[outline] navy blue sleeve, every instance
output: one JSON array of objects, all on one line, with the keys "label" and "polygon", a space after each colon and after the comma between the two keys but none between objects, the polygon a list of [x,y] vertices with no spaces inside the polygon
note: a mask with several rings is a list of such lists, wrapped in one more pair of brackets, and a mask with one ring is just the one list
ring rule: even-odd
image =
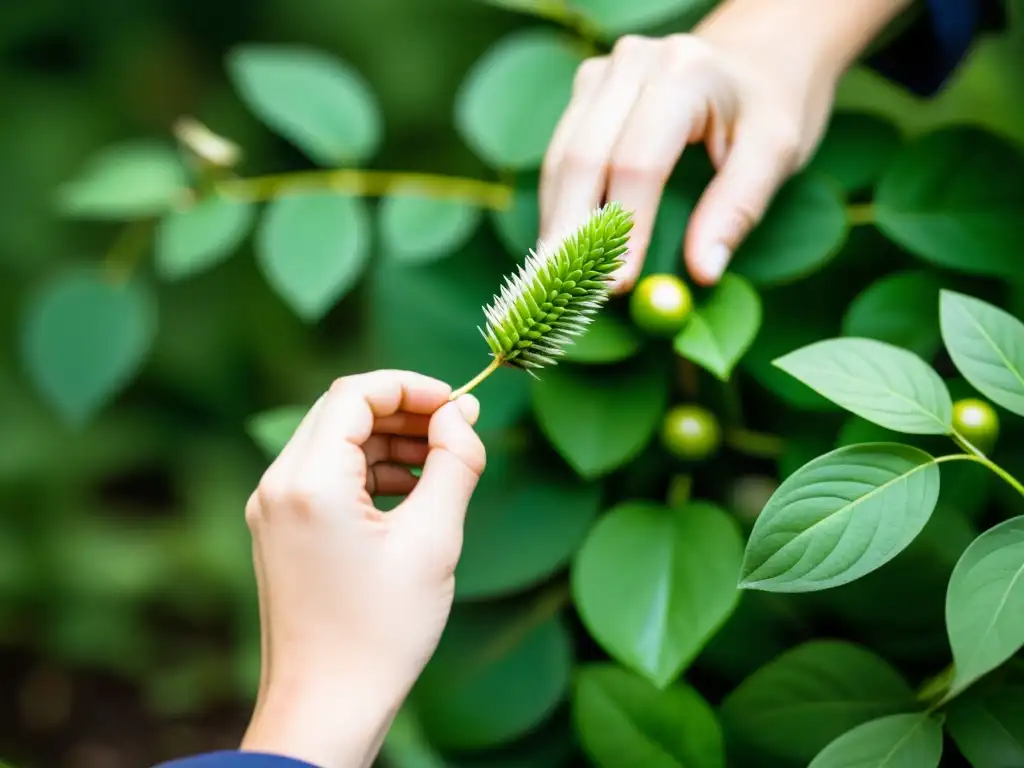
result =
[{"label": "navy blue sleeve", "polygon": [[289,758],[265,754],[234,751],[224,751],[184,758],[161,764],[154,768],[318,768],[312,764]]},{"label": "navy blue sleeve", "polygon": [[892,43],[869,60],[868,64],[877,71],[921,96],[934,95],[956,70],[979,35],[988,32],[1004,29],[1006,25],[1005,11],[1002,0],[923,0],[924,8],[918,19]]}]

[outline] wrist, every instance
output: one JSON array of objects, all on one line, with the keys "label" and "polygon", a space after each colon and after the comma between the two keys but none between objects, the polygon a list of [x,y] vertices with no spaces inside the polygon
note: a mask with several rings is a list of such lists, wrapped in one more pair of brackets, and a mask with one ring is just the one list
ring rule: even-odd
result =
[{"label": "wrist", "polygon": [[241,745],[243,751],[275,754],[300,760],[322,768],[371,768],[402,701],[383,694],[372,686],[334,686],[321,681],[307,682],[278,680],[270,683],[261,697]]},{"label": "wrist", "polygon": [[871,43],[892,22],[912,5],[913,0],[858,0],[854,2],[834,2],[827,0],[725,0],[694,29],[694,34],[715,43],[724,45],[759,61],[772,60],[795,76],[837,81]]}]

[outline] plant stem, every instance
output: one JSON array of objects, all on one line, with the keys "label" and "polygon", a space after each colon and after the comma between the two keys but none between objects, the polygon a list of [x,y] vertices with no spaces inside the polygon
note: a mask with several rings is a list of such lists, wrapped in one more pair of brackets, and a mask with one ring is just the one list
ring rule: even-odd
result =
[{"label": "plant stem", "polygon": [[482,208],[501,210],[511,205],[514,192],[510,185],[474,179],[413,172],[393,172],[341,169],[321,171],[307,171],[247,178],[223,179],[214,184],[215,191],[223,196],[256,202],[272,199],[289,192],[294,193],[311,190],[327,190],[363,196],[382,196],[392,194],[404,194],[439,199],[463,200]]},{"label": "plant stem", "polygon": [[781,454],[784,447],[784,442],[782,438],[776,435],[758,432],[742,428],[727,429],[724,436],[726,444],[738,451],[759,458],[772,459],[776,458]]},{"label": "plant stem", "polygon": [[495,357],[489,365],[464,385],[450,393],[449,401],[454,400],[463,395],[468,393],[482,382],[496,370],[504,362],[501,358]]},{"label": "plant stem", "polygon": [[106,255],[104,261],[104,265],[111,281],[117,283],[122,282],[129,278],[135,266],[141,258],[147,245],[151,229],[152,222],[147,220],[133,222],[124,227]]},{"label": "plant stem", "polygon": [[847,206],[846,210],[847,220],[851,226],[860,226],[874,223],[875,219],[875,210],[873,204],[868,203],[862,204],[852,204]]},{"label": "plant stem", "polygon": [[952,434],[952,438],[965,452],[974,457],[977,462],[982,464],[996,474],[1017,491],[1022,496],[1024,496],[1024,486],[1008,472],[990,459],[962,435],[955,431]]}]

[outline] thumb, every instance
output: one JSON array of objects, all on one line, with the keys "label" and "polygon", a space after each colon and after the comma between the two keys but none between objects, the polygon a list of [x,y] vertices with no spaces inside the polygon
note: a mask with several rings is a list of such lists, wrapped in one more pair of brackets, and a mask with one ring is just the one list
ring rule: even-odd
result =
[{"label": "thumb", "polygon": [[401,516],[410,516],[412,520],[399,524],[409,526],[426,525],[432,528],[442,525],[454,535],[460,535],[470,500],[486,464],[486,452],[482,442],[472,426],[479,413],[479,402],[471,395],[462,395],[454,401],[446,404],[434,413],[428,427],[428,453],[421,476],[414,489],[396,511]]},{"label": "thumb", "polygon": [[778,148],[761,135],[738,136],[722,168],[708,186],[693,213],[687,230],[685,246],[685,262],[692,277],[698,284],[711,285],[718,281],[741,243],[762,218],[776,192],[796,167],[793,152]]}]

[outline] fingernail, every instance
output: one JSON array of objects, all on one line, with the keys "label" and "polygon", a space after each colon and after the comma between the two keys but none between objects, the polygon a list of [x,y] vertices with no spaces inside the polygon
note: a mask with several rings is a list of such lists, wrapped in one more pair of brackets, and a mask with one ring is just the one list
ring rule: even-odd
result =
[{"label": "fingernail", "polygon": [[702,265],[707,276],[713,280],[717,281],[724,272],[731,256],[731,251],[727,246],[721,243],[716,243],[707,249],[703,256]]},{"label": "fingernail", "polygon": [[474,424],[479,416],[480,408],[480,404],[476,397],[470,394],[466,394],[458,397],[455,401],[457,407],[464,418],[469,424]]}]

